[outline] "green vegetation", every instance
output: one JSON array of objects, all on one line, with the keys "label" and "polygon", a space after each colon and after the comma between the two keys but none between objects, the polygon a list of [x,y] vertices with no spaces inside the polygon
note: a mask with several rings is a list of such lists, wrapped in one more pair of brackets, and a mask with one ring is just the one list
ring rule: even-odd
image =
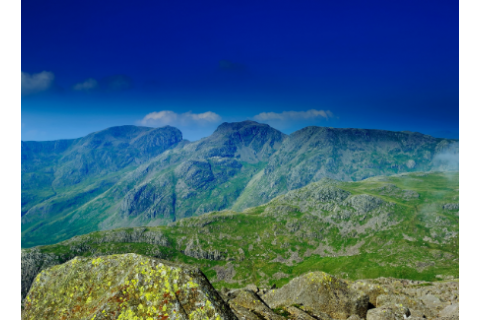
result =
[{"label": "green vegetation", "polygon": [[458,172],[411,173],[385,177],[375,177],[356,182],[341,182],[330,179],[324,179],[278,197],[264,205],[238,212],[226,210],[183,219],[165,226],[129,228],[93,232],[89,234],[75,237],[57,244],[22,250],[22,258],[35,251],[50,257],[59,264],[76,256],[96,256],[131,252],[198,266],[205,274],[215,287],[240,288],[252,282],[262,288],[273,285],[282,286],[295,277],[308,272],[320,270],[350,280],[365,278],[390,277],[430,281],[440,280],[437,276],[458,278],[459,272],[459,259],[458,237],[459,227],[458,204]]}]

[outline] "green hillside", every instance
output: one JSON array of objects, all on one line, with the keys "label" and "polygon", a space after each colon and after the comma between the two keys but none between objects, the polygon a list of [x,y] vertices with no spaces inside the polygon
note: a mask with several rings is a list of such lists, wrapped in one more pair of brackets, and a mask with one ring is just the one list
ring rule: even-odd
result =
[{"label": "green hillside", "polygon": [[391,277],[431,281],[449,277],[458,277],[459,270],[458,239],[459,226],[458,187],[458,172],[430,172],[375,177],[355,182],[343,182],[326,178],[280,196],[263,205],[238,212],[227,210],[179,220],[166,226],[127,228],[95,232],[70,239],[57,244],[22,250],[22,292],[26,292],[34,276],[43,268],[66,261],[76,256],[95,256],[131,252],[199,266],[215,287],[242,287],[252,282],[261,288],[273,284],[282,285],[294,277],[309,271],[319,270],[348,279]]},{"label": "green hillside", "polygon": [[307,127],[288,136],[269,126],[252,121],[221,124],[211,136],[191,143],[182,139],[182,133],[174,127],[152,128],[129,126],[115,127],[93,133],[80,139],[43,142],[22,142],[22,248],[51,244],[94,231],[125,227],[166,225],[187,217],[198,216],[212,211],[231,210],[239,211],[264,204],[276,197],[327,177],[342,181],[359,181],[372,176],[435,170],[458,170],[458,141],[436,138],[418,133],[360,129],[344,129],[320,127]]}]

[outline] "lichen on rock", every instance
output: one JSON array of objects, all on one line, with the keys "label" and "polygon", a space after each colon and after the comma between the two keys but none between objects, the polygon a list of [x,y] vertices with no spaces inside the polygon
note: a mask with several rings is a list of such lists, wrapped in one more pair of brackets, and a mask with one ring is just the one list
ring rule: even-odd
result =
[{"label": "lichen on rock", "polygon": [[42,271],[36,278],[25,300],[21,319],[124,319],[151,320],[155,319],[224,320],[236,320],[236,317],[198,268],[178,264],[134,254],[126,254],[91,258],[76,258],[68,262]]}]

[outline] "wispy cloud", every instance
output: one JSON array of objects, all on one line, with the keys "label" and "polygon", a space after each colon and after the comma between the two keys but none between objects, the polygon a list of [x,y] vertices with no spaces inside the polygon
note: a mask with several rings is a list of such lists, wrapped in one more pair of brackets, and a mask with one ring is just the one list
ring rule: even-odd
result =
[{"label": "wispy cloud", "polygon": [[221,120],[221,116],[213,112],[209,111],[202,113],[191,113],[193,112],[178,113],[168,110],[163,110],[165,111],[153,112],[148,114],[141,120],[138,123],[142,125],[151,126],[163,126],[167,125],[178,126],[201,125],[209,125],[219,123]]},{"label": "wispy cloud", "polygon": [[30,74],[22,71],[21,74],[21,91],[23,95],[27,95],[41,92],[49,89],[52,85],[55,77],[52,72],[43,71],[39,73],[34,74]]},{"label": "wispy cloud", "polygon": [[84,81],[85,82],[78,83],[73,86],[73,90],[78,91],[88,91],[94,89],[98,87],[98,81],[92,78],[90,78]]},{"label": "wispy cloud", "polygon": [[443,149],[437,152],[434,156],[432,160],[433,165],[436,170],[447,171],[454,171],[459,170],[459,142],[452,142],[444,147]]},{"label": "wispy cloud", "polygon": [[272,112],[263,112],[254,116],[253,119],[259,121],[272,121],[270,120],[279,121],[306,120],[319,119],[323,118],[328,119],[333,117],[333,113],[328,110],[321,110],[311,109],[307,111],[284,111],[280,113]]}]

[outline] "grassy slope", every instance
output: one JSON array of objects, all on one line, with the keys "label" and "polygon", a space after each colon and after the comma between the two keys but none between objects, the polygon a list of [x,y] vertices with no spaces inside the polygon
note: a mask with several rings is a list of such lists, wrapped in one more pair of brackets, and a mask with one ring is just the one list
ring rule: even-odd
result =
[{"label": "grassy slope", "polygon": [[[273,284],[282,285],[292,278],[308,271],[319,270],[351,279],[380,277],[380,276],[432,281],[439,274],[459,277],[458,248],[458,216],[455,211],[442,209],[444,203],[458,203],[458,173],[413,173],[399,176],[373,178],[358,182],[339,182],[336,186],[353,194],[368,194],[395,203],[389,213],[396,225],[385,224],[368,229],[363,233],[342,235],[339,228],[330,226],[318,217],[331,217],[333,212],[310,212],[299,207],[285,216],[275,216],[276,205],[285,203],[282,196],[265,205],[238,213],[230,211],[224,211],[182,220],[170,226],[147,227],[147,229],[164,235],[171,244],[167,247],[142,243],[119,243],[111,242],[96,244],[94,240],[116,232],[134,232],[133,228],[102,232],[96,232],[54,245],[39,247],[40,252],[57,254],[60,262],[77,255],[84,256],[131,252],[159,256],[170,260],[199,265],[215,287],[241,287],[249,283],[265,286]],[[197,239],[203,250],[217,249],[224,252],[224,260],[214,261],[189,257],[182,253],[191,238]],[[407,200],[397,195],[387,194],[380,188],[394,184],[400,189],[416,191],[420,197]],[[360,226],[376,215],[375,211],[355,216],[350,219]],[[309,250],[315,250],[321,243],[330,245],[331,254],[304,254]],[[287,260],[293,252],[297,252],[303,261],[290,263],[270,261],[280,256]],[[341,248],[349,248],[364,241],[358,253],[348,256],[341,256]],[[217,270],[228,270],[230,265],[235,274],[219,282]],[[73,252],[74,245],[81,243],[88,247],[83,252]],[[300,232],[290,232],[292,223],[300,222]],[[278,280],[272,276],[281,271],[287,276]],[[308,187],[315,189],[323,184],[319,182]],[[315,199],[306,199],[314,205]],[[304,192],[306,187],[294,192]],[[274,214],[264,214],[268,210]],[[244,253],[239,252],[240,247]]]}]

